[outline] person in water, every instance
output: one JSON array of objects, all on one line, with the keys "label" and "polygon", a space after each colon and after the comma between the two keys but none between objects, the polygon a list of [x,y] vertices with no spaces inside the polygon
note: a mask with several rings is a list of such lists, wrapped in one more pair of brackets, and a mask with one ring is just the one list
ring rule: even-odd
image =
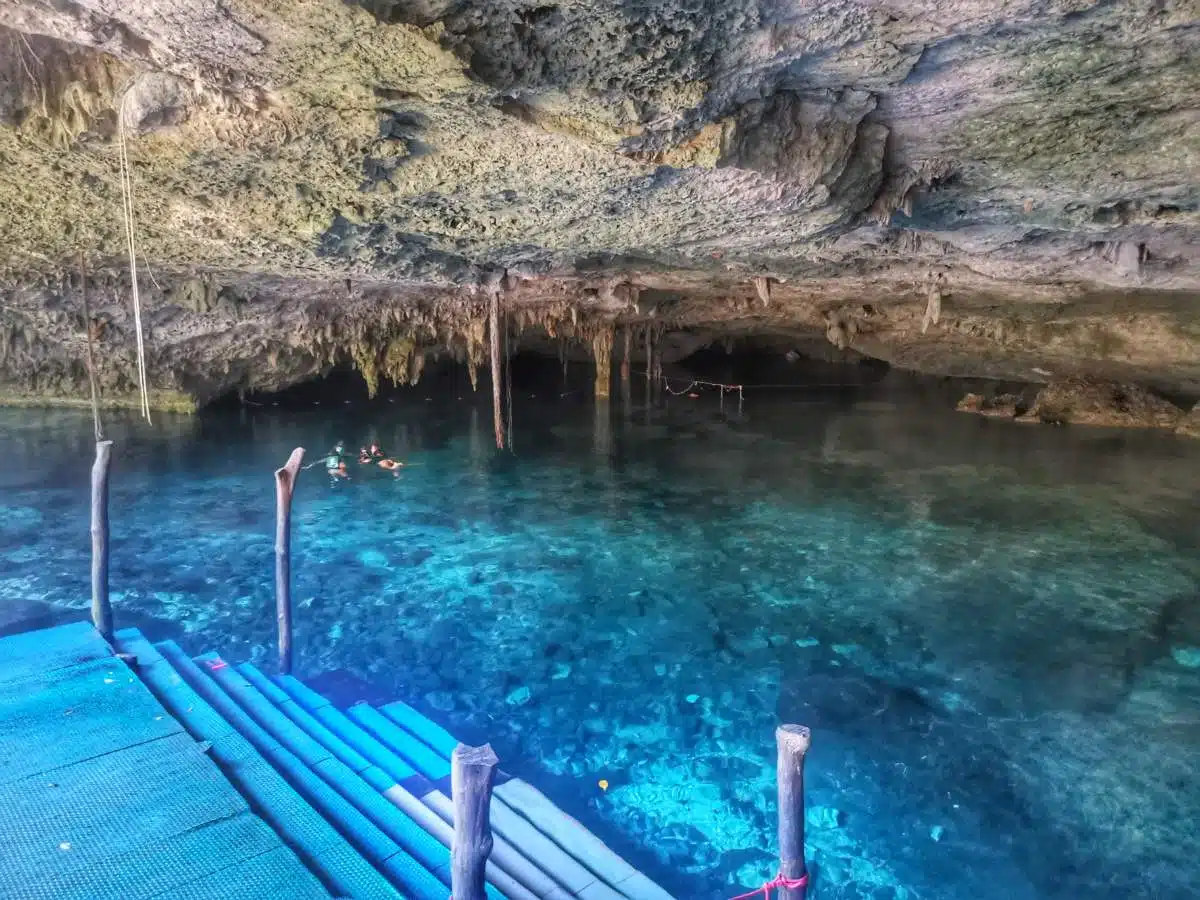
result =
[{"label": "person in water", "polygon": [[371,457],[378,459],[382,459],[386,456],[377,442],[371,444],[369,452]]},{"label": "person in water", "polygon": [[366,447],[360,447],[359,458],[358,460],[360,464],[370,463],[372,460],[372,455]]},{"label": "person in water", "polygon": [[325,466],[328,473],[334,477],[347,477],[345,461],[345,447],[343,442],[339,441],[334,448],[325,458]]}]

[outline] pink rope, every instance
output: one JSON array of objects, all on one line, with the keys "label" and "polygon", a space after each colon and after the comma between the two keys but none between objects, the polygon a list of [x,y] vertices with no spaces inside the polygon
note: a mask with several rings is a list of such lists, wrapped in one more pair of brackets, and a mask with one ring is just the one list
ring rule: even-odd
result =
[{"label": "pink rope", "polygon": [[796,879],[789,879],[780,874],[770,881],[763,884],[760,888],[745,894],[738,895],[730,900],[749,900],[760,895],[766,900],[770,900],[772,890],[777,888],[798,889],[805,888],[809,882],[807,873]]}]

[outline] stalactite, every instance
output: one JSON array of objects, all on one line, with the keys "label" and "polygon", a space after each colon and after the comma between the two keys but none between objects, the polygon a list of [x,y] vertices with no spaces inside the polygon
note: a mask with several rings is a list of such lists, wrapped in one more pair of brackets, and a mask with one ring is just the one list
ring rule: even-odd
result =
[{"label": "stalactite", "polygon": [[367,387],[369,397],[374,398],[377,393],[379,384],[378,355],[376,348],[367,342],[361,341],[350,344],[350,353],[356,367],[364,379]]},{"label": "stalactite", "polygon": [[760,301],[764,307],[768,307],[771,299],[772,283],[772,279],[766,276],[754,276],[753,283]]},{"label": "stalactite", "polygon": [[601,330],[597,331],[592,339],[592,348],[596,366],[595,395],[597,399],[605,399],[609,397],[611,392],[611,366],[613,346],[613,332],[611,326],[606,326]]},{"label": "stalactite", "polygon": [[409,361],[408,384],[415,387],[419,382],[425,365],[425,354],[418,348],[416,352],[412,354]]},{"label": "stalactite", "polygon": [[931,324],[935,325],[939,323],[943,298],[943,292],[946,282],[945,273],[939,273],[935,276],[931,273],[928,280],[927,291],[927,303],[921,327],[922,333],[926,333]]},{"label": "stalactite", "polygon": [[493,291],[490,298],[489,319],[489,330],[491,354],[491,370],[493,401],[493,415],[497,449],[505,449],[505,434],[502,411],[501,396],[500,347],[499,320],[499,297],[498,292]]},{"label": "stalactite", "polygon": [[383,355],[382,374],[390,380],[393,385],[399,385],[410,381],[411,362],[414,357],[416,343],[411,335],[406,334],[394,337],[389,340]]},{"label": "stalactite", "polygon": [[464,334],[467,347],[467,361],[468,371],[473,391],[478,389],[478,367],[483,363],[485,356],[485,335],[486,323],[483,317],[470,319]]}]

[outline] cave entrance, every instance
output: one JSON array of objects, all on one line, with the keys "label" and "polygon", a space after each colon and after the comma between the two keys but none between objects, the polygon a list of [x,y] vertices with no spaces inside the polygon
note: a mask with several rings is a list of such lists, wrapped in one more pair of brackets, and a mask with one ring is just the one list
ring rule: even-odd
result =
[{"label": "cave entrance", "polygon": [[[611,397],[646,402],[656,395],[649,385],[668,397],[690,388],[703,392],[720,384],[747,392],[836,390],[866,387],[882,380],[891,368],[884,362],[849,351],[841,351],[816,340],[777,335],[724,335],[703,331],[681,330],[656,334],[648,346],[644,333],[630,336],[628,357],[620,328],[607,343],[556,340],[543,334],[524,334],[510,343],[510,354],[499,362],[505,404],[510,390],[514,399],[536,399],[578,403],[592,398],[604,381]],[[416,402],[490,402],[492,388],[488,365],[478,365],[474,380],[465,361],[443,353],[427,352],[415,383],[396,383],[376,377],[374,387],[353,362],[343,361],[322,375],[277,391],[234,390],[216,399],[208,408],[219,410],[242,406],[302,409],[407,405]],[[622,372],[628,358],[629,389],[623,389]],[[598,361],[597,353],[607,356],[607,365]]]}]

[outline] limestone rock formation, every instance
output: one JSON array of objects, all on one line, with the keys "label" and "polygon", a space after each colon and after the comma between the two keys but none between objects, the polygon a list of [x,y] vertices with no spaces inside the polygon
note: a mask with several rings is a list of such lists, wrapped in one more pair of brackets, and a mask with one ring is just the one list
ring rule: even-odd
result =
[{"label": "limestone rock formation", "polygon": [[110,401],[127,394],[132,355],[120,145],[125,135],[153,387],[205,402],[226,391],[283,386],[359,358],[379,361],[398,337],[474,360],[465,333],[488,278],[501,273],[507,312],[558,323],[546,310],[569,310],[580,346],[617,324],[672,333],[803,335],[917,371],[1041,381],[1084,376],[1200,395],[1200,63],[1200,23],[1195,0],[944,0],[799,2],[795,0],[581,0],[568,4],[507,0],[0,0],[0,384],[11,399],[84,396],[78,256],[84,254],[94,281],[95,317],[106,326],[102,376]]},{"label": "limestone rock formation", "polygon": [[957,411],[975,413],[986,417],[1001,418],[1016,418],[1023,406],[1023,400],[1018,394],[1004,393],[991,397],[976,393],[968,393],[958,402]]},{"label": "limestone rock formation", "polygon": [[1057,424],[1073,424],[1118,427],[1140,427],[1173,430],[1179,426],[1185,411],[1139,386],[1079,378],[1052,383],[1039,392],[1033,406],[1023,417],[1028,420]]}]

